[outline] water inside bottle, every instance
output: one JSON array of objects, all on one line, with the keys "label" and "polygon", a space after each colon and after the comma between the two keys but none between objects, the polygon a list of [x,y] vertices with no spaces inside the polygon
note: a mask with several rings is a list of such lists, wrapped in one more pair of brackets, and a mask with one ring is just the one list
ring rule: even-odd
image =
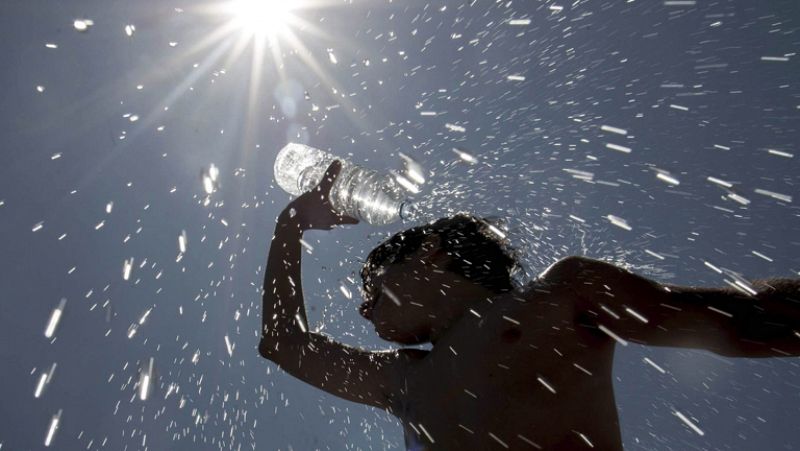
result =
[{"label": "water inside bottle", "polygon": [[384,225],[396,221],[399,217],[399,211],[402,200],[401,193],[397,186],[391,178],[374,171],[358,167],[351,167],[341,172],[332,192],[331,197],[334,208],[344,212],[349,215],[363,220],[373,225]]}]

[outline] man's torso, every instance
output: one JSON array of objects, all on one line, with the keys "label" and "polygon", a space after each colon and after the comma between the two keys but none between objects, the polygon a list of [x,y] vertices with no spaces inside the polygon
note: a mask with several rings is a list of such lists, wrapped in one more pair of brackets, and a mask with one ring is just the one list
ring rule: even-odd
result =
[{"label": "man's torso", "polygon": [[403,402],[393,406],[393,412],[404,422],[408,449],[536,449],[537,445],[544,449],[621,449],[611,376],[614,342],[591,326],[592,320],[581,308],[579,300],[568,290],[548,291],[545,286],[533,284],[525,292],[498,296],[459,320],[427,355],[414,361],[400,383],[404,389]]}]

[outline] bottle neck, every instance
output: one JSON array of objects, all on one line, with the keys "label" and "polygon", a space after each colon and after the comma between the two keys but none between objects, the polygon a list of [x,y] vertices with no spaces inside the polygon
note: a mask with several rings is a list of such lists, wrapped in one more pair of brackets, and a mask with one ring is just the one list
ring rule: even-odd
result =
[{"label": "bottle neck", "polygon": [[405,201],[400,205],[399,216],[403,222],[414,222],[420,219],[421,215],[421,211],[419,207],[416,203],[409,201]]}]

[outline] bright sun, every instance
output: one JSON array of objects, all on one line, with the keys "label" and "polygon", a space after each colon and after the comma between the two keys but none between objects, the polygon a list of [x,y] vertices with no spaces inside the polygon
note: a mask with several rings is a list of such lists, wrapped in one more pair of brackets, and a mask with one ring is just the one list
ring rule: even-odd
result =
[{"label": "bright sun", "polygon": [[237,27],[247,33],[258,36],[273,36],[281,33],[288,25],[292,18],[292,7],[294,2],[291,0],[234,0],[227,5],[227,9],[232,16]]}]

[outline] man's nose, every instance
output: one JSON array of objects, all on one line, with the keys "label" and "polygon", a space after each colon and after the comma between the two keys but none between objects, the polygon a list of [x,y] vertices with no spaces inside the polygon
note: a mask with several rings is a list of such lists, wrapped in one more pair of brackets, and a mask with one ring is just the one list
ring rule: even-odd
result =
[{"label": "man's nose", "polygon": [[364,302],[360,305],[359,310],[359,314],[360,312],[361,316],[367,319],[371,319],[371,312],[370,303],[368,302]]}]

